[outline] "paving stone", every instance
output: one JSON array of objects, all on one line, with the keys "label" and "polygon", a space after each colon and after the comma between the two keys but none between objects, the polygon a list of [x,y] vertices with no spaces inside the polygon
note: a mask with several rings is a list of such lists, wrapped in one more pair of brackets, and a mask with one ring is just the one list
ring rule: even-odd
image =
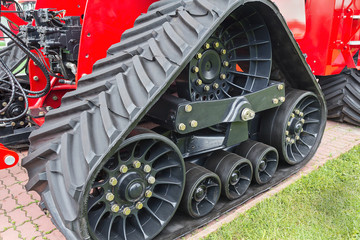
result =
[{"label": "paving stone", "polygon": [[46,234],[45,237],[50,240],[66,240],[66,238],[59,232],[61,231],[55,230],[49,234]]},{"label": "paving stone", "polygon": [[27,222],[20,226],[17,226],[16,230],[20,232],[22,238],[27,239],[29,240],[34,238],[35,237],[41,236],[41,233],[37,231],[35,226],[30,222]]},{"label": "paving stone", "polygon": [[56,229],[55,225],[52,223],[50,218],[46,216],[41,216],[41,217],[34,220],[33,219],[33,224],[37,225],[38,229],[38,231],[43,232],[41,233],[45,234],[50,231]]},{"label": "paving stone", "polygon": [[[0,232],[4,231],[6,229],[12,227],[11,221],[10,223],[9,221],[9,217],[4,214],[3,214],[1,215],[0,216]],[[1,237],[1,232],[0,235]]]},{"label": "paving stone", "polygon": [[9,229],[4,232],[0,233],[0,239],[2,238],[4,240],[15,240],[20,239],[20,233],[12,228]]},{"label": "paving stone", "polygon": [[23,209],[26,213],[27,216],[33,220],[38,218],[42,216],[45,216],[45,214],[40,208],[37,204],[32,204],[30,205],[23,208]]},{"label": "paving stone", "polygon": [[15,209],[18,205],[15,200],[10,196],[12,195],[8,195],[8,197],[7,198],[0,201],[0,202],[2,209],[3,209],[7,212],[9,212]]},{"label": "paving stone", "polygon": [[24,211],[20,209],[17,209],[11,212],[7,212],[6,214],[10,217],[10,221],[16,225],[14,226],[18,226],[22,224],[26,221],[28,221],[31,219],[26,216],[25,211]]}]

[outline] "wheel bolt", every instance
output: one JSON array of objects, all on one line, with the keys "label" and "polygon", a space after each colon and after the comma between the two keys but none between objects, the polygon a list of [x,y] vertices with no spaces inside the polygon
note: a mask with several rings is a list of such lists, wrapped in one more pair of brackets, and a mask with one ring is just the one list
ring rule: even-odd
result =
[{"label": "wheel bolt", "polygon": [[281,97],[279,98],[280,102],[283,102],[281,103],[285,102],[285,97]]},{"label": "wheel bolt", "polygon": [[214,83],[213,86],[214,89],[218,89],[219,88],[219,84],[218,83]]},{"label": "wheel bolt", "polygon": [[4,107],[8,106],[7,105],[7,102],[3,102],[2,105]]},{"label": "wheel bolt", "polygon": [[287,126],[291,127],[289,126],[291,126],[291,122],[289,121],[287,124]]},{"label": "wheel bolt", "polygon": [[113,206],[112,204],[111,210],[112,212],[117,213],[120,209],[119,205],[115,204]]},{"label": "wheel bolt", "polygon": [[278,85],[277,89],[278,87],[278,90],[283,90],[284,89],[284,85],[283,84],[279,84],[281,85]]},{"label": "wheel bolt", "polygon": [[302,113],[301,111],[299,114],[300,117],[303,117],[304,115],[303,111]]},{"label": "wheel bolt", "polygon": [[128,207],[125,207],[122,212],[125,216],[126,216],[130,215],[131,211],[132,210]]},{"label": "wheel bolt", "polygon": [[286,140],[287,143],[290,143],[291,142],[291,138],[289,137],[287,137]]},{"label": "wheel bolt", "polygon": [[205,49],[209,49],[210,48],[210,44],[209,43],[205,43],[204,46]]},{"label": "wheel bolt", "polygon": [[295,114],[293,113],[291,113],[290,117],[293,118],[295,118]]},{"label": "wheel bolt", "polygon": [[19,96],[18,99],[19,101],[23,101],[25,99],[21,96]]},{"label": "wheel bolt", "polygon": [[117,185],[118,182],[116,178],[115,177],[111,177],[109,181],[110,185],[113,186]]},{"label": "wheel bolt", "polygon": [[[190,113],[192,110],[192,106],[188,104],[188,105],[185,106],[185,112]],[[201,81],[201,80],[200,79],[200,81]]]},{"label": "wheel bolt", "polygon": [[228,61],[224,61],[223,64],[224,67],[229,67],[229,62]]},{"label": "wheel bolt", "polygon": [[152,185],[153,184],[155,183],[155,178],[153,176],[149,176],[151,177],[148,177],[148,183]]},{"label": "wheel bolt", "polygon": [[192,128],[196,128],[198,126],[198,122],[196,120],[192,120],[190,123],[190,124]]},{"label": "wheel bolt", "polygon": [[300,121],[302,121],[300,122],[304,124],[305,123],[305,119],[302,118]]},{"label": "wheel bolt", "polygon": [[220,44],[219,42],[214,42],[213,46],[215,47],[213,48],[217,48],[221,45]]},{"label": "wheel bolt", "polygon": [[291,139],[291,144],[294,144],[295,143],[295,139]]},{"label": "wheel bolt", "polygon": [[302,127],[301,132],[304,132],[304,129]]},{"label": "wheel bolt", "polygon": [[145,173],[147,173],[151,172],[151,166],[149,165],[145,165],[143,170],[144,170]]},{"label": "wheel bolt", "polygon": [[106,196],[106,200],[109,201],[113,201],[114,199],[114,194],[110,193],[107,193]]},{"label": "wheel bolt", "polygon": [[20,126],[24,126],[25,123],[22,121],[19,122]]},{"label": "wheel bolt", "polygon": [[287,137],[289,135],[289,131],[287,131],[285,133]]},{"label": "wheel bolt", "polygon": [[220,77],[221,80],[225,80],[226,78],[226,74],[221,74]]},{"label": "wheel bolt", "polygon": [[202,58],[202,53],[197,53],[196,55],[196,59],[198,59],[198,60]]},{"label": "wheel bolt", "polygon": [[133,167],[138,169],[139,168],[141,167],[141,163],[137,160],[133,162]]},{"label": "wheel bolt", "polygon": [[122,165],[120,168],[120,172],[124,174],[127,173],[128,169],[129,168],[125,165]]},{"label": "wheel bolt", "polygon": [[300,114],[300,110],[296,109],[298,110],[295,110],[295,114],[299,115]]},{"label": "wheel bolt", "polygon": [[203,83],[201,79],[197,79],[196,81],[196,85],[200,86],[200,85],[204,84]]},{"label": "wheel bolt", "polygon": [[148,198],[150,198],[152,195],[152,191],[148,190],[145,192],[145,197]]},{"label": "wheel bolt", "polygon": [[139,210],[143,208],[143,203],[139,202],[137,202],[135,207],[137,207],[135,208]]},{"label": "wheel bolt", "polygon": [[204,91],[208,92],[209,90],[210,92],[210,87],[207,85],[204,86]]},{"label": "wheel bolt", "polygon": [[223,55],[225,55],[227,53],[226,49],[221,49],[220,53]]},{"label": "wheel bolt", "polygon": [[184,123],[180,123],[178,127],[179,130],[181,131],[185,131],[186,129],[186,125]]},{"label": "wheel bolt", "polygon": [[194,73],[198,73],[199,71],[199,67],[195,66],[192,68],[192,70]]},{"label": "wheel bolt", "polygon": [[275,98],[272,100],[273,104],[275,104],[275,105],[279,103],[279,100]]},{"label": "wheel bolt", "polygon": [[16,123],[15,122],[11,122],[11,126],[15,127],[16,125]]},{"label": "wheel bolt", "polygon": [[296,140],[300,140],[300,136],[296,136],[295,138]]}]

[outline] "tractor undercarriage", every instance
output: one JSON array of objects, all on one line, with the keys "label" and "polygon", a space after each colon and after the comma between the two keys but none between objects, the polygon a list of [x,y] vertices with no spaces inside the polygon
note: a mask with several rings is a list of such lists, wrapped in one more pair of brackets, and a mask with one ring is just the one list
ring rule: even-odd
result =
[{"label": "tractor undercarriage", "polygon": [[[78,81],[76,90],[66,93],[62,99],[61,106],[46,113],[44,125],[31,133],[29,155],[21,162],[30,174],[26,189],[38,192],[41,197],[40,208],[49,210],[55,224],[68,239],[172,239],[183,235],[215,218],[275,185],[296,172],[311,159],[319,145],[325,128],[326,110],[324,99],[313,75],[279,12],[272,3],[267,1],[191,0],[185,1],[160,1],[151,5],[147,13],[138,17],[133,28],[123,33],[121,41],[108,49],[107,57],[96,62],[92,73],[84,76]],[[54,64],[61,71],[61,62],[54,58]]]}]

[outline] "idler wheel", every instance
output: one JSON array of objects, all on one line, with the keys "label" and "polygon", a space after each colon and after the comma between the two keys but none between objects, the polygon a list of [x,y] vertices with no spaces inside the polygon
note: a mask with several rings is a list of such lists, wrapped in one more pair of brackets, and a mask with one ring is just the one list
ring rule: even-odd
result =
[{"label": "idler wheel", "polygon": [[221,150],[220,150],[213,153],[207,160],[204,166],[211,171],[216,173],[219,177],[221,181],[222,187],[222,194],[230,200],[236,199],[242,196],[246,191],[250,185],[253,174],[253,170],[251,162],[247,159],[240,156],[236,154]]},{"label": "idler wheel", "polygon": [[272,147],[262,143],[251,140],[247,140],[239,145],[236,150],[236,153],[250,160],[252,164],[254,171],[253,173],[255,181],[259,184],[264,184],[271,180],[275,173],[278,165],[278,154],[276,149]]},{"label": "idler wheel", "polygon": [[184,193],[181,204],[183,210],[189,215],[194,218],[198,218],[206,215],[212,211],[216,204],[220,196],[221,190],[221,185],[219,177],[214,173],[210,171],[205,168],[195,164],[186,162],[185,164],[186,168],[186,180]]}]

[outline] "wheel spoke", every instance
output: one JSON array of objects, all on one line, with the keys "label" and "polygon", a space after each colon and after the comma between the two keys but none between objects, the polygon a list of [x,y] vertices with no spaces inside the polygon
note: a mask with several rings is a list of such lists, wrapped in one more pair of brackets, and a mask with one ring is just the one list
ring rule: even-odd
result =
[{"label": "wheel spoke", "polygon": [[161,150],[157,150],[159,151],[153,154],[155,155],[151,157],[153,158],[149,159],[149,162],[153,162],[157,160],[164,155],[169,153],[173,150],[172,149],[164,147],[165,148],[161,148]]},{"label": "wheel spoke", "polygon": [[161,164],[158,165],[154,168],[153,169],[155,173],[161,172],[161,171],[172,168],[176,168],[180,167],[179,164],[175,163],[170,163],[167,161],[163,161],[163,164],[159,165]]},{"label": "wheel spoke", "polygon": [[316,108],[313,108],[309,107],[308,109],[310,110],[304,111],[304,116],[308,115],[315,112],[319,112],[320,110]]},{"label": "wheel spoke", "polygon": [[295,157],[292,149],[292,145],[289,145],[289,149],[291,149],[289,151],[291,155],[290,157],[289,155],[290,159],[292,157],[292,160],[293,158],[296,162],[297,161],[296,157]]},{"label": "wheel spoke", "polygon": [[211,204],[211,205],[215,206],[216,202],[215,203],[213,202],[209,199],[208,199],[207,195],[204,199],[205,200]]},{"label": "wheel spoke", "polygon": [[156,179],[155,185],[174,185],[181,186],[182,183],[178,181],[174,181],[173,179],[165,179],[160,178]]},{"label": "wheel spoke", "polygon": [[251,181],[251,179],[243,175],[240,175],[240,179],[247,180],[247,181]]},{"label": "wheel spoke", "polygon": [[311,146],[306,143],[301,137],[299,140],[304,146],[305,146],[309,149],[311,149]]},{"label": "wheel spoke", "polygon": [[300,108],[302,112],[309,106],[314,103],[316,102],[316,100],[312,100],[310,101],[303,106],[301,106],[303,103],[300,104]]},{"label": "wheel spoke", "polygon": [[305,133],[316,138],[317,136],[317,134],[316,133],[312,133],[308,131],[304,130],[303,133]]},{"label": "wheel spoke", "polygon": [[296,149],[296,151],[302,156],[300,157],[305,157],[305,155],[301,152],[296,143],[294,145]]},{"label": "wheel spoke", "polygon": [[146,211],[150,214],[158,221],[159,221],[159,222],[161,225],[165,223],[166,222],[162,220],[147,206],[143,208],[147,210]]},{"label": "wheel spoke", "polygon": [[252,93],[251,92],[253,91],[250,91],[234,83],[230,81],[226,81],[227,83],[234,87],[244,91]]},{"label": "wheel spoke", "polygon": [[200,214],[199,206],[200,202],[195,202],[195,207],[198,214],[199,216]]},{"label": "wheel spoke", "polygon": [[226,96],[230,98],[231,96],[231,95],[227,93],[224,89],[221,89],[221,90]]},{"label": "wheel spoke", "polygon": [[306,121],[305,119],[305,124],[316,124],[320,123],[320,121],[315,119],[307,119]]},{"label": "wheel spoke", "polygon": [[98,204],[103,201],[103,194],[95,197],[93,197],[89,198],[88,203],[88,210],[90,210],[96,206]]},{"label": "wheel spoke", "polygon": [[176,202],[172,201],[168,199],[163,196],[159,195],[155,193],[154,192],[152,196],[158,199],[168,203],[172,205],[174,207],[176,206]]},{"label": "wheel spoke", "polygon": [[233,74],[245,76],[251,77],[264,79],[268,79],[268,77],[256,75],[251,74],[237,71],[230,70],[229,72],[233,73]]},{"label": "wheel spoke", "polygon": [[251,58],[247,57],[241,58],[239,57],[235,59],[232,59],[228,62],[236,62],[251,61],[271,61],[271,59],[261,58]]},{"label": "wheel spoke", "polygon": [[99,222],[100,224],[101,219],[107,211],[105,207],[103,207],[95,211],[91,211],[91,216],[89,216],[89,223],[91,227],[95,230],[97,229]]},{"label": "wheel spoke", "polygon": [[228,51],[235,51],[235,50],[243,48],[252,46],[261,45],[269,43],[269,41],[254,41],[249,43],[236,46],[233,48]]},{"label": "wheel spoke", "polygon": [[145,232],[142,225],[141,224],[140,220],[139,219],[138,214],[133,215],[135,216],[136,221],[138,228],[138,229],[142,234],[144,237],[144,239],[148,239],[148,236]]},{"label": "wheel spoke", "polygon": [[268,172],[265,168],[265,170],[263,172],[271,178],[272,178],[272,175],[269,173]]}]

